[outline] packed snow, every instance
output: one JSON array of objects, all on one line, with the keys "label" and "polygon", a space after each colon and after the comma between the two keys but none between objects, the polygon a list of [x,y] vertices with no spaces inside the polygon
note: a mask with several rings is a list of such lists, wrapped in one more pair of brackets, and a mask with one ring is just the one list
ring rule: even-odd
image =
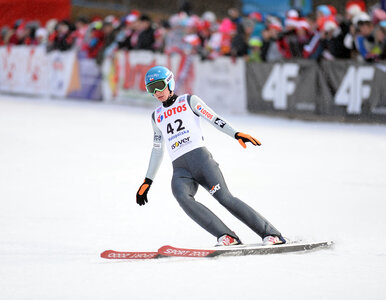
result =
[{"label": "packed snow", "polygon": [[[141,207],[136,204],[135,195],[145,176],[152,146],[151,109],[82,101],[33,99],[1,95],[0,103],[0,299],[289,299],[384,299],[386,276],[386,126],[374,124],[348,124],[292,120],[255,115],[234,115],[219,111],[236,129],[250,134],[262,141],[262,146],[244,149],[235,141],[202,120],[207,146],[219,163],[231,192],[261,213],[288,238],[311,241],[332,240],[336,243],[333,249],[305,253],[279,254],[262,256],[226,257],[213,259],[177,258],[143,261],[112,261],[99,258],[103,250],[155,250],[165,244],[184,247],[206,247],[215,245],[215,238],[203,230],[184,213],[172,195],[170,185],[172,169],[167,153],[148,195],[150,203]],[[237,232],[244,243],[261,242],[260,238],[231,215],[202,188],[195,197],[222,218],[227,225]]]}]

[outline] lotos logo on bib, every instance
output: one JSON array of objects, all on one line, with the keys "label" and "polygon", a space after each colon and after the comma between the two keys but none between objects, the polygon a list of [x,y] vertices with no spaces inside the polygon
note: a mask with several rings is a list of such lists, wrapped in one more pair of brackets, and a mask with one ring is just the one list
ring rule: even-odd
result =
[{"label": "lotos logo on bib", "polygon": [[162,114],[158,116],[157,121],[158,123],[162,122],[162,121],[164,118]]},{"label": "lotos logo on bib", "polygon": [[158,116],[157,121],[159,123],[163,121],[163,119],[168,119],[166,118],[170,117],[175,114],[180,113],[187,110],[186,104],[182,104],[184,105],[179,105],[179,106],[168,109]]},{"label": "lotos logo on bib", "polygon": [[196,107],[199,112],[208,119],[211,120],[213,117],[213,115],[206,110],[200,105],[198,104]]}]

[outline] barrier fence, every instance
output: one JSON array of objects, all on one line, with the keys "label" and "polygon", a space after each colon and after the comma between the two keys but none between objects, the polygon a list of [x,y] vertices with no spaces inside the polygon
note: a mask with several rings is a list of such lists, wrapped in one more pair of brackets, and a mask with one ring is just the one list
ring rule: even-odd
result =
[{"label": "barrier fence", "polygon": [[386,64],[367,64],[354,62],[350,60],[316,62],[307,60],[275,63],[247,63],[247,73],[248,109],[253,112],[280,112],[292,115],[337,116],[369,120],[386,120]]},{"label": "barrier fence", "polygon": [[171,69],[176,76],[176,94],[189,93],[197,94],[209,105],[220,112],[237,113],[248,111],[258,113],[281,114],[300,117],[313,116],[320,118],[338,117],[360,120],[386,121],[386,63],[367,64],[355,62],[351,60],[331,61],[295,60],[271,63],[247,63],[242,59],[232,59],[228,57],[220,57],[212,61],[203,61],[197,56],[187,56],[183,53],[161,54],[148,51],[121,51],[105,59],[101,67],[94,60],[78,57],[76,51],[61,52],[57,51],[46,53],[45,47],[17,46],[0,47],[0,92],[38,96],[98,100],[134,105],[156,106],[156,102],[146,93],[143,78],[149,68],[156,65],[164,65]]}]

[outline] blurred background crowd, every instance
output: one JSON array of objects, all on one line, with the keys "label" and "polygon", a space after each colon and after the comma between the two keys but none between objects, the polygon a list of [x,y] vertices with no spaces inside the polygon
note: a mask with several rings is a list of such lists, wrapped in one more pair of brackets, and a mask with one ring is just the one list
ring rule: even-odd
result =
[{"label": "blurred background crowd", "polygon": [[297,58],[334,60],[335,59],[356,59],[362,61],[372,62],[386,59],[386,13],[383,1],[368,8],[363,0],[354,0],[346,2],[344,11],[338,11],[333,5],[318,5],[311,14],[305,15],[294,9],[288,10],[284,18],[255,11],[243,16],[237,8],[229,8],[227,17],[219,18],[213,12],[207,11],[200,15],[195,14],[188,6],[182,7],[179,12],[163,18],[155,18],[145,14],[138,10],[132,10],[124,17],[109,15],[105,17],[78,17],[75,21],[51,19],[43,25],[38,20],[26,21],[22,19],[1,28],[0,45],[38,45],[46,47],[47,51],[57,50],[64,51],[75,48],[79,51],[80,56],[96,59],[98,63],[102,63],[104,57],[113,55],[118,49],[135,50],[142,49],[169,54],[174,52],[188,54],[197,54],[203,59],[214,59],[219,56],[243,57],[245,60],[259,62]]}]

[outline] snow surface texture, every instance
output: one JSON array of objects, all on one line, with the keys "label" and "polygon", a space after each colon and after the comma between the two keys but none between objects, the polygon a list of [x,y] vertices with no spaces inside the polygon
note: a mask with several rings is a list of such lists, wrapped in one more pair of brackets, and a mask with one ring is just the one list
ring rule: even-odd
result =
[{"label": "snow surface texture", "polygon": [[[250,115],[223,115],[237,129],[255,136],[264,144],[259,148],[249,146],[245,151],[239,144],[202,121],[208,148],[219,163],[232,193],[248,203],[267,218],[290,239],[300,238],[312,241],[331,239],[337,243],[334,249],[309,253],[208,259],[186,259],[176,258],[148,261],[107,261],[98,256],[104,250],[154,250],[164,244],[186,247],[202,247],[215,245],[216,240],[187,217],[171,194],[170,182],[172,169],[167,153],[149,194],[149,203],[142,208],[135,203],[135,194],[145,175],[152,144],[152,133],[149,109],[84,102],[41,100],[0,96],[0,299],[385,299],[386,265],[386,179],[386,126],[309,122]],[[261,242],[260,238],[232,216],[201,187],[196,198],[215,212],[247,243]]]}]

